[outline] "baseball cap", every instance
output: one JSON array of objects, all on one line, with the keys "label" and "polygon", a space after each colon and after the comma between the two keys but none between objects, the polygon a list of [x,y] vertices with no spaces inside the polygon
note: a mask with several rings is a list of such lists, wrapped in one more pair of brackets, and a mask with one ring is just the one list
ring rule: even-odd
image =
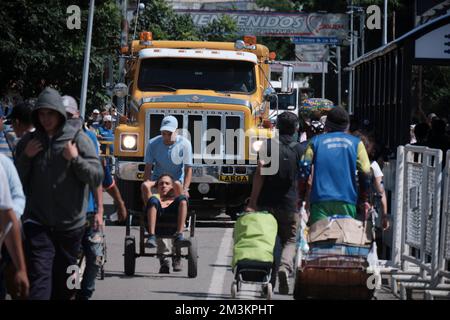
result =
[{"label": "baseball cap", "polygon": [[160,131],[164,131],[175,132],[178,127],[178,123],[177,119],[173,116],[168,116],[164,117],[161,123]]},{"label": "baseball cap", "polygon": [[94,108],[93,113],[95,113],[99,114],[101,112],[97,109],[95,109]]},{"label": "baseball cap", "polygon": [[69,113],[73,115],[77,115],[79,114],[78,107],[76,100],[72,97],[67,95],[65,95],[62,97],[64,108],[65,106],[66,113]]},{"label": "baseball cap", "polygon": [[112,116],[110,115],[106,115],[103,117],[103,121],[106,122],[107,121],[112,122]]}]

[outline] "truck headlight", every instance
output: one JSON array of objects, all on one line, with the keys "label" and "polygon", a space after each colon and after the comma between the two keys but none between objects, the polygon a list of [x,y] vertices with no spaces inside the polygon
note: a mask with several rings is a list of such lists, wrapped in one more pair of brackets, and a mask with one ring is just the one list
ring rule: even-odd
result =
[{"label": "truck headlight", "polygon": [[120,138],[120,141],[121,151],[133,151],[131,152],[137,151],[137,139],[138,135],[136,134],[122,134]]}]

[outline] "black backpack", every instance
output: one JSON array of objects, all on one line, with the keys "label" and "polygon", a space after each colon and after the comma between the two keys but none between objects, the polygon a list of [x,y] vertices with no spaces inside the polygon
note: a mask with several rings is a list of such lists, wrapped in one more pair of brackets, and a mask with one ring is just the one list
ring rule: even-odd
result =
[{"label": "black backpack", "polygon": [[281,190],[288,190],[294,181],[297,180],[299,155],[296,149],[299,143],[296,141],[286,144],[278,140],[274,142],[279,144],[279,167],[277,173],[273,175],[266,176],[266,182],[270,184],[275,190],[278,188]]}]

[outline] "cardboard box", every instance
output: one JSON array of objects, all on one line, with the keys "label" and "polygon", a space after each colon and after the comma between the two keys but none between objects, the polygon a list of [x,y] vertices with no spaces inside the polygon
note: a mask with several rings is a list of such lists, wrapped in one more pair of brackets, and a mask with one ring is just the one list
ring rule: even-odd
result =
[{"label": "cardboard box", "polygon": [[338,243],[360,246],[368,245],[373,241],[372,232],[372,223],[369,221],[364,222],[350,218],[338,218],[336,219],[323,219],[316,222],[309,228],[308,241],[310,243],[321,241],[334,241]]}]

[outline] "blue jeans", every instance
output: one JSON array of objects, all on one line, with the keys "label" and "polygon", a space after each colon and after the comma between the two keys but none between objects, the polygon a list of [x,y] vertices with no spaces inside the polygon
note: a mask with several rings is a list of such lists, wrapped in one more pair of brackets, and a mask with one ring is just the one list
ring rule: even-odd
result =
[{"label": "blue jeans", "polygon": [[101,266],[101,262],[103,255],[103,233],[99,231],[95,231],[93,228],[94,214],[88,213],[87,220],[88,224],[85,231],[82,241],[82,249],[84,253],[86,265],[83,275],[81,285],[81,289],[80,294],[82,298],[86,299],[90,299],[92,295],[95,290],[95,283],[96,277]]}]

